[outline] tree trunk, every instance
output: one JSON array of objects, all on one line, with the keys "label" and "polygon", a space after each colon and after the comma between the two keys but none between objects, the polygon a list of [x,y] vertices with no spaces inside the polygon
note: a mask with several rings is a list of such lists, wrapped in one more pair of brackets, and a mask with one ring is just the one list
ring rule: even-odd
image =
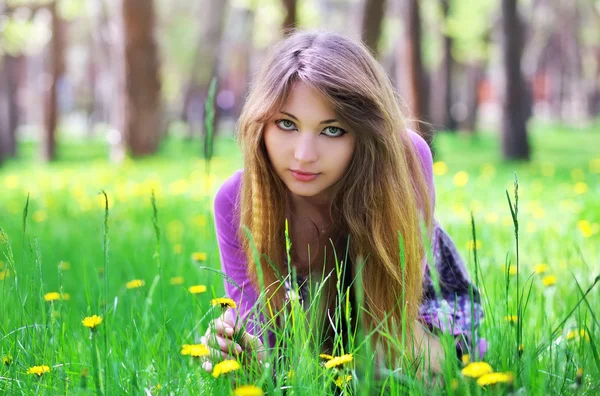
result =
[{"label": "tree trunk", "polygon": [[484,74],[484,69],[482,65],[476,62],[473,62],[467,66],[466,75],[466,88],[465,86],[466,93],[465,97],[466,107],[466,114],[465,118],[461,124],[461,129],[472,133],[475,132],[477,118],[477,114],[479,106],[479,93],[478,91],[480,83]]},{"label": "tree trunk", "polygon": [[530,114],[531,103],[528,90],[524,87],[525,83],[521,70],[521,59],[523,43],[522,27],[517,8],[517,0],[502,0],[502,22],[504,39],[503,48],[504,77],[506,86],[503,101],[502,131],[503,139],[503,155],[505,159],[518,159],[529,160],[530,150],[527,133],[526,124]]},{"label": "tree trunk", "polygon": [[284,35],[290,34],[297,26],[297,0],[282,0],[285,11],[285,15],[284,19],[282,23],[282,28]]},{"label": "tree trunk", "polygon": [[58,94],[57,90],[59,81],[64,72],[64,63],[63,59],[64,53],[63,31],[64,25],[58,13],[57,6],[57,1],[53,1],[49,6],[49,10],[51,13],[51,26],[52,36],[49,47],[50,51],[50,62],[49,69],[50,83],[45,92],[44,115],[44,124],[43,137],[41,140],[41,158],[46,162],[55,160],[56,154],[56,132],[59,121]]},{"label": "tree trunk", "polygon": [[415,118],[415,122],[413,127],[420,133],[430,146],[433,138],[431,131],[423,127],[422,122],[428,117],[426,106],[427,101],[426,92],[426,77],[423,65],[421,51],[421,32],[420,9],[418,0],[408,0],[406,14],[406,41],[407,47],[405,53],[399,53],[400,60],[399,65],[405,65],[408,76],[408,99],[411,112],[410,116]]},{"label": "tree trunk", "polygon": [[218,76],[219,62],[219,55],[225,24],[225,17],[228,6],[228,0],[215,1],[209,0],[206,5],[207,9],[203,15],[204,19],[200,21],[202,27],[198,39],[196,53],[190,73],[190,77],[185,89],[183,119],[188,125],[188,138],[191,138],[199,133],[202,129],[202,124],[204,120],[204,104],[207,97],[211,79]]},{"label": "tree trunk", "polygon": [[[435,126],[450,131],[455,131],[457,124],[456,120],[452,114],[453,86],[453,70],[455,65],[455,61],[452,55],[452,48],[453,42],[452,38],[447,32],[443,31],[441,35],[442,39],[442,57],[437,74],[437,80],[433,87],[436,92],[431,92],[432,96],[432,116]],[[449,0],[440,0],[440,4],[443,12],[443,22],[442,26],[445,26],[449,12]]]},{"label": "tree trunk", "polygon": [[155,23],[154,4],[152,0],[124,0],[122,5],[125,63],[125,94],[124,135],[127,146],[132,156],[136,157],[155,153],[158,147],[162,125],[158,52],[156,42],[154,38]]},{"label": "tree trunk", "polygon": [[364,0],[362,4],[363,5],[362,16],[362,22],[361,37],[363,42],[370,48],[372,53],[376,58],[378,55],[378,43],[381,35],[382,25],[385,13],[386,1],[384,0]]}]

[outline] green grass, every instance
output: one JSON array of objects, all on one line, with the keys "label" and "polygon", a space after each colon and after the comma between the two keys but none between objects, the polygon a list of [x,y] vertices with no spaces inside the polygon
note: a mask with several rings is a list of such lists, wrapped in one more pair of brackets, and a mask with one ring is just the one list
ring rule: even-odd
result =
[{"label": "green grass", "polygon": [[[88,394],[102,389],[104,394],[204,394],[230,394],[234,382],[259,384],[268,394],[283,394],[281,387],[292,386],[296,394],[336,393],[333,373],[319,365],[318,351],[306,349],[306,341],[315,335],[316,327],[303,328],[299,320],[280,333],[280,340],[287,344],[282,362],[270,361],[271,367],[245,366],[236,374],[216,378],[204,372],[194,359],[180,354],[182,344],[196,343],[212,317],[219,315],[210,309],[210,299],[223,295],[222,278],[204,267],[220,268],[212,221],[212,199],[221,182],[242,165],[239,152],[231,139],[217,139],[210,178],[206,178],[200,143],[172,139],[164,143],[158,156],[119,165],[107,163],[107,148],[103,142],[59,142],[59,162],[44,166],[35,161],[36,146],[25,142],[20,145],[21,159],[5,163],[0,169],[0,226],[8,238],[0,243],[0,259],[8,271],[0,282],[0,356],[13,356],[11,365],[0,365],[0,394]],[[476,224],[478,272],[486,316],[479,333],[491,344],[484,360],[496,370],[516,373],[515,388],[524,388],[527,394],[552,393],[595,394],[600,382],[600,286],[593,287],[583,302],[580,293],[591,287],[598,274],[600,230],[600,135],[590,130],[571,131],[550,126],[537,126],[532,134],[533,154],[531,163],[502,163],[495,135],[485,134],[475,137],[440,135],[435,141],[438,157],[436,167],[436,217],[453,237],[474,278],[476,269],[472,251],[471,211]],[[506,264],[516,265],[515,236],[505,190],[514,202],[513,185],[516,171],[519,185],[519,288],[527,307],[517,310],[516,275],[507,275]],[[486,392],[460,374],[460,364],[451,362],[445,373],[446,388],[427,393],[481,394]],[[375,389],[364,349],[354,350],[357,370],[345,390],[350,393]],[[406,383],[389,380],[376,386],[388,393],[426,393],[422,384],[409,377]],[[81,324],[82,319],[96,313],[104,318],[94,335]],[[69,293],[70,299],[51,303],[44,301],[44,294],[51,292]],[[25,372],[34,365],[49,365],[52,370],[39,378]],[[187,287],[206,284],[208,292],[192,296]],[[570,330],[585,328],[587,336],[566,340]],[[531,275],[535,264],[548,264],[548,273]],[[125,283],[137,279],[145,281],[142,287],[128,290]],[[555,274],[556,285],[546,288],[541,279]],[[521,313],[519,326],[512,325],[504,317]],[[517,334],[521,326],[524,352],[519,358]],[[192,261],[193,252],[206,252],[206,262]],[[582,386],[576,387],[576,369],[583,368]],[[109,211],[106,217],[101,189],[108,194]],[[171,278],[183,276],[182,285],[171,285]],[[156,220],[151,199],[152,190],[156,196]],[[23,222],[28,193],[26,229]],[[487,390],[502,393],[507,389],[500,387]],[[341,306],[340,320],[347,314]],[[160,235],[158,244],[154,219]]]}]

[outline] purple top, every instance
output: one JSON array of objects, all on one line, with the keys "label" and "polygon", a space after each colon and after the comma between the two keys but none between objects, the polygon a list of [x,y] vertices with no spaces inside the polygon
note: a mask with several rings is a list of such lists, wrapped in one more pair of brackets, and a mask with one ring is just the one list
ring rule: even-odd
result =
[{"label": "purple top", "polygon": [[[435,328],[445,332],[450,331],[458,338],[457,349],[459,356],[472,342],[471,326],[472,322],[477,327],[483,315],[479,301],[479,295],[476,289],[472,288],[474,296],[472,305],[469,290],[471,284],[463,261],[458,254],[451,239],[439,226],[436,221],[434,230],[433,253],[440,280],[442,285],[441,296],[436,296],[430,276],[430,267],[424,259],[424,294],[418,318],[431,329]],[[225,279],[225,293],[236,302],[240,318],[243,322],[248,318],[258,299],[258,292],[253,286],[247,273],[247,261],[237,234],[239,226],[239,215],[236,211],[236,205],[240,192],[243,169],[240,169],[225,181],[216,194],[214,205],[215,225],[221,260],[222,271],[229,279]],[[432,213],[435,206],[435,194],[432,169],[433,167],[431,151],[425,141],[416,133],[409,130],[409,135],[420,160],[422,168],[431,196]],[[254,335],[256,322],[249,319],[245,329]],[[485,350],[485,346],[479,345],[481,355]]]}]

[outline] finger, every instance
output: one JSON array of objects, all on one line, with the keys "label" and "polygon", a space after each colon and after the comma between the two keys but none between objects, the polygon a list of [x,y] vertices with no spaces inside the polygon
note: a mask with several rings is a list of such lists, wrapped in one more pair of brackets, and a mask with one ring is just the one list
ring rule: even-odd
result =
[{"label": "finger", "polygon": [[223,352],[233,352],[237,354],[241,353],[243,348],[238,344],[231,340],[215,335],[214,335],[208,338],[208,343],[204,343],[210,348],[217,349]]},{"label": "finger", "polygon": [[233,336],[234,332],[235,332],[234,327],[230,324],[220,319],[216,319],[213,323],[212,329],[210,325],[206,333],[214,331],[216,333],[221,335],[225,335],[229,337]]}]

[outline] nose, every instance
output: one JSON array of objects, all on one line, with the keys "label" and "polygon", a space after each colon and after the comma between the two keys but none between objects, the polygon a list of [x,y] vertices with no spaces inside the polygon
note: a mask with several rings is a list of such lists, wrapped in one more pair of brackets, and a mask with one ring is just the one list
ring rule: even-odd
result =
[{"label": "nose", "polygon": [[294,157],[296,161],[306,163],[315,162],[318,157],[316,142],[317,144],[317,137],[312,134],[307,133],[303,134],[301,133],[297,135],[295,144]]}]

